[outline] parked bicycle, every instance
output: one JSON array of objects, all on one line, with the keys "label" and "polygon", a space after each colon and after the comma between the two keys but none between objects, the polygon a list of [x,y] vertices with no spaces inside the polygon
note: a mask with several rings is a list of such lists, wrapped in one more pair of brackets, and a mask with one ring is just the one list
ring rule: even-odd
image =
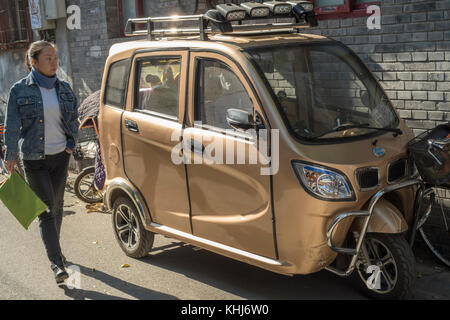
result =
[{"label": "parked bicycle", "polygon": [[[450,128],[450,124],[439,126],[420,135],[411,141],[409,145],[409,149],[419,173],[427,187],[429,191],[424,200],[432,209],[428,211],[417,223],[417,227],[421,236],[425,243],[431,251],[441,262],[450,268],[450,215],[444,206],[444,202],[446,197],[446,191],[450,189]],[[439,197],[435,196],[437,192]]]},{"label": "parked bicycle", "polygon": [[[96,117],[87,117],[80,125],[79,130],[79,134],[73,155],[76,161],[80,161],[87,160],[87,159],[95,161],[98,149],[98,131]],[[103,201],[103,193],[97,189],[95,185],[95,165],[91,165],[84,168],[78,175],[74,183],[74,191],[76,196],[81,200],[88,203],[98,203]]]}]

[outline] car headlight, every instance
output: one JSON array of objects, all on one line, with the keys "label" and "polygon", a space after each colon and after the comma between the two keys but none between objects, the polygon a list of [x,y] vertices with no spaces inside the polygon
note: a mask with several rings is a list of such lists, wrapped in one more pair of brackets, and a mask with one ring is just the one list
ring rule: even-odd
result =
[{"label": "car headlight", "polygon": [[353,190],[350,183],[344,174],[334,169],[326,168],[322,166],[296,161],[293,161],[292,164],[294,170],[302,185],[309,193],[318,198],[324,200],[353,201],[355,198]]}]

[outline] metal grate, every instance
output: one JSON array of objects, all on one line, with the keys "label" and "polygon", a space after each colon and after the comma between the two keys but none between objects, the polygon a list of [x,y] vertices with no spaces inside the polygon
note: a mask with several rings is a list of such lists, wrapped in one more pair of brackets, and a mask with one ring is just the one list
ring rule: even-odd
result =
[{"label": "metal grate", "polygon": [[401,158],[403,159],[399,159],[392,162],[388,165],[388,183],[392,183],[402,179],[403,178],[407,175],[407,159]]},{"label": "metal grate", "polygon": [[356,170],[355,175],[360,191],[365,191],[370,190],[379,186],[379,168],[375,167],[367,167],[363,168],[360,168]]},{"label": "metal grate", "polygon": [[77,142],[80,143],[90,141],[94,141],[98,138],[97,137],[94,127],[90,127],[86,128],[80,128],[78,133]]}]

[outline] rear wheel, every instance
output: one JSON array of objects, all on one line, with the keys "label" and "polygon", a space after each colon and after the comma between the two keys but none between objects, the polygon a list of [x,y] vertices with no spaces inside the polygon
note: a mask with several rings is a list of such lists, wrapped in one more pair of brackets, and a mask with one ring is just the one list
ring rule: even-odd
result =
[{"label": "rear wheel", "polygon": [[360,288],[370,297],[380,299],[405,299],[410,296],[416,279],[416,269],[414,256],[410,247],[404,237],[399,234],[379,234],[374,233],[366,235],[361,249],[353,276],[359,283]]},{"label": "rear wheel", "polygon": [[146,256],[152,248],[154,240],[154,234],[143,227],[142,223],[137,210],[131,200],[125,197],[119,197],[114,203],[113,207],[112,220],[116,239],[124,252],[127,255],[134,258],[140,258]]},{"label": "rear wheel", "polygon": [[84,169],[77,177],[74,183],[74,190],[77,197],[81,200],[87,203],[98,203],[103,201],[103,196],[102,192],[98,191],[95,186],[95,166],[91,166]]}]

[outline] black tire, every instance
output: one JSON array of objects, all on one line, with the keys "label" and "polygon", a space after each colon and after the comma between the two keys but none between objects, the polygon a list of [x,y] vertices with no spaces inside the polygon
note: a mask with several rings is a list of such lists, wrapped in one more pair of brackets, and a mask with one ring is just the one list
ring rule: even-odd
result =
[{"label": "black tire", "polygon": [[419,231],[425,243],[438,260],[449,268],[450,266],[450,215],[447,209],[442,202],[440,204],[435,198],[435,204],[427,220],[420,226]]},{"label": "black tire", "polygon": [[[415,259],[412,250],[404,237],[399,234],[381,234],[371,233],[366,235],[364,242],[369,252],[370,264],[362,260],[364,259],[361,251],[354,271],[352,277],[364,294],[372,298],[389,300],[406,299],[410,297],[417,276]],[[366,271],[370,265],[378,267],[380,283],[376,283],[376,281],[372,282],[374,289],[368,289],[367,281],[371,274]],[[378,260],[374,255],[373,250],[377,251]],[[389,285],[388,278],[393,282]]]},{"label": "black tire", "polygon": [[154,239],[154,234],[144,228],[138,212],[131,200],[125,197],[120,197],[114,201],[113,208],[112,219],[114,232],[116,239],[127,256],[134,258],[141,258],[147,255],[150,251],[153,245]]},{"label": "black tire", "polygon": [[[82,170],[78,175],[74,183],[74,188],[75,194],[78,198],[84,202],[89,203],[99,203],[103,201],[103,197],[101,192],[96,189],[94,184],[95,168],[93,165]],[[84,189],[85,186],[87,186],[87,190]]]}]

